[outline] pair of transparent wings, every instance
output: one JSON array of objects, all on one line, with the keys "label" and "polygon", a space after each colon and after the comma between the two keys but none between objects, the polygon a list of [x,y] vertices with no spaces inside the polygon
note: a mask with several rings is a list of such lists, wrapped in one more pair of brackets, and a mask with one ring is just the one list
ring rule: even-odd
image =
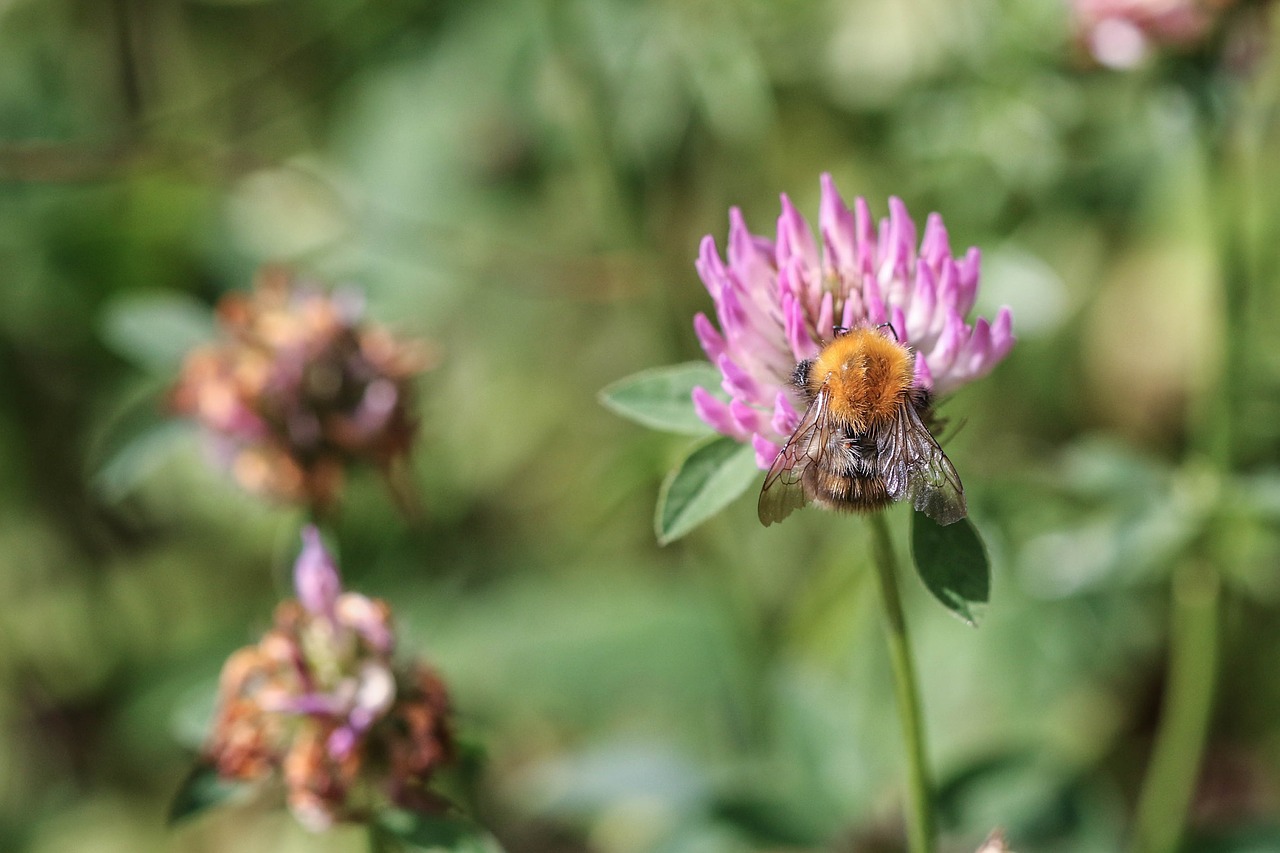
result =
[{"label": "pair of transparent wings", "polygon": [[[951,524],[968,514],[963,488],[956,470],[922,420],[914,404],[908,399],[892,420],[878,429],[874,437],[876,452],[875,468],[891,501],[909,499],[915,508],[941,524]],[[758,503],[759,519],[767,526],[782,519],[811,500],[803,484],[805,470],[828,453],[837,452],[845,438],[842,424],[829,413],[830,389],[824,384],[805,412],[800,423],[782,448],[766,475]]]}]

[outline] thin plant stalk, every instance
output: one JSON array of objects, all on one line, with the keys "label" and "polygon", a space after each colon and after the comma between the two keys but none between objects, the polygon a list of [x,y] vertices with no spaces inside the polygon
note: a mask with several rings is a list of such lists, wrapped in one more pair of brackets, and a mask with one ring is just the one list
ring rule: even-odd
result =
[{"label": "thin plant stalk", "polygon": [[908,785],[907,833],[910,853],[932,853],[935,842],[935,825],[921,704],[916,673],[897,581],[898,565],[883,512],[869,517],[873,540],[873,557],[884,611],[885,625],[894,679],[896,701],[906,749]]},{"label": "thin plant stalk", "polygon": [[1194,791],[1212,709],[1218,656],[1219,602],[1219,580],[1217,571],[1199,562],[1185,567],[1175,575],[1173,584],[1171,645],[1168,677],[1162,704],[1164,711],[1138,804],[1133,847],[1135,853],[1170,853],[1178,848]]}]

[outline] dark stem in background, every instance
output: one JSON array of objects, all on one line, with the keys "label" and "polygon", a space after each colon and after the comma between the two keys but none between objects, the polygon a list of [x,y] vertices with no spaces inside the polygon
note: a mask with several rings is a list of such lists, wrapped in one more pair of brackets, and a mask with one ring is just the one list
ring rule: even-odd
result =
[{"label": "dark stem in background", "polygon": [[133,136],[144,118],[145,108],[137,29],[139,22],[133,6],[134,0],[114,0],[113,9],[121,91],[130,132]]},{"label": "dark stem in background", "polygon": [[907,834],[911,853],[930,853],[934,848],[935,828],[922,713],[916,673],[897,581],[898,567],[886,521],[882,512],[869,516],[873,537],[873,556],[884,612],[886,632],[893,672],[897,707],[903,732],[908,768]]},{"label": "dark stem in background", "polygon": [[388,461],[381,469],[387,489],[394,503],[408,525],[413,528],[419,528],[424,524],[426,516],[423,503],[414,478],[409,460],[405,457]]}]

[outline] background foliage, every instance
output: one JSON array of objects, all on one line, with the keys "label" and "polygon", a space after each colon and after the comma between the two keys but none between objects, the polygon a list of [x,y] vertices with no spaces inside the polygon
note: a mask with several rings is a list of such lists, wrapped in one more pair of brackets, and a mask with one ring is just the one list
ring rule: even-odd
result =
[{"label": "background foliage", "polygon": [[[0,29],[0,850],[357,850],[361,834],[306,835],[281,811],[244,803],[169,831],[164,810],[204,732],[220,661],[266,626],[296,550],[297,514],[256,503],[207,466],[195,432],[165,423],[161,402],[183,350],[204,334],[208,306],[271,260],[365,288],[371,316],[440,344],[443,364],[420,382],[422,433],[413,471],[427,508],[420,525],[405,523],[373,475],[353,481],[337,531],[348,584],[394,603],[405,638],[448,676],[466,732],[486,746],[480,816],[510,851],[892,850],[899,842],[900,744],[861,524],[807,512],[764,532],[745,498],[687,537],[660,549],[652,537],[654,495],[690,438],[645,431],[597,405],[597,390],[643,368],[699,358],[690,317],[710,304],[691,265],[701,235],[727,233],[727,207],[740,204],[753,231],[770,233],[782,190],[815,222],[820,171],[883,214],[888,194],[945,215],[955,246],[985,250],[982,313],[1009,303],[1021,341],[1006,364],[943,408],[966,425],[949,447],[995,561],[992,602],[977,632],[946,613],[912,580],[907,590],[948,839],[970,850],[998,823],[1022,850],[1110,850],[1120,843],[1149,749],[1167,646],[1168,577],[1207,535],[1228,543],[1222,673],[1207,756],[1193,811],[1194,850],[1274,849],[1280,782],[1279,404],[1276,335],[1277,61],[1265,56],[1239,88],[1238,174],[1208,179],[1191,101],[1156,68],[1127,76],[1089,70],[1072,42],[1065,10],[1050,0],[784,0],[2,0]],[[1214,239],[1225,208],[1240,215],[1257,279],[1245,327],[1222,330]],[[1226,336],[1237,336],[1235,475],[1208,465],[1198,434],[1221,408],[1213,391]]]}]

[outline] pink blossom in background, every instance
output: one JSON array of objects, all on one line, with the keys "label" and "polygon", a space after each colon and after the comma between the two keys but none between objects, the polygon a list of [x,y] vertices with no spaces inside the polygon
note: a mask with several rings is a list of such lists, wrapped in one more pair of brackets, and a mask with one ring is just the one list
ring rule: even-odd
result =
[{"label": "pink blossom in background", "polygon": [[1116,69],[1131,69],[1144,61],[1153,50],[1160,47],[1191,48],[1207,37],[1222,10],[1232,4],[1232,0],[1073,0],[1072,7],[1078,38],[1092,57],[1101,65]]}]

